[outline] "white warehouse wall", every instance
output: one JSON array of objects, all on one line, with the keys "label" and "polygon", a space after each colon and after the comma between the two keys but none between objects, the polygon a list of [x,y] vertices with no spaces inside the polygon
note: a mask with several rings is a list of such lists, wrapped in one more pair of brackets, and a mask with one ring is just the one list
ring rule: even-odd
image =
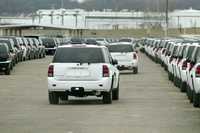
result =
[{"label": "white warehouse wall", "polygon": [[[33,13],[32,17],[0,17],[0,24],[10,23],[11,24],[31,24],[51,26],[55,26],[76,29],[74,28],[85,29],[111,29],[116,28],[116,27],[120,29],[140,28],[149,27],[147,26],[161,25],[163,28],[165,25],[165,14],[163,13],[147,12],[149,13],[143,12],[138,12],[132,11],[128,12],[120,11],[122,12],[104,11],[86,11],[79,9],[70,10],[64,9],[57,9],[53,10],[39,10],[35,13]],[[183,28],[200,27],[200,10],[189,9],[187,10],[176,10],[172,12],[169,13],[169,27],[172,28]]]}]

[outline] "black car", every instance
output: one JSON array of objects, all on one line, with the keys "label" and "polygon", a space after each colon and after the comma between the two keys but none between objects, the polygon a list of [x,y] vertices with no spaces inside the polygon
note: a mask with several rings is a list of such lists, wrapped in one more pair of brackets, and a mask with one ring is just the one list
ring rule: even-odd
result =
[{"label": "black car", "polygon": [[101,45],[94,39],[86,39],[85,43],[88,45]]},{"label": "black car", "polygon": [[56,43],[53,38],[41,38],[42,42],[45,47],[45,51],[47,55],[54,55],[55,51],[56,51],[57,47]]},{"label": "black car", "polygon": [[10,42],[12,41],[8,38],[0,38],[0,43],[4,43],[8,46],[10,54],[12,58],[12,64],[14,67],[17,62],[18,61],[17,52],[15,48],[13,43]]},{"label": "black car", "polygon": [[12,60],[9,50],[8,46],[4,43],[0,43],[0,71],[6,72],[5,73],[6,75],[10,75],[10,73],[12,66]]}]

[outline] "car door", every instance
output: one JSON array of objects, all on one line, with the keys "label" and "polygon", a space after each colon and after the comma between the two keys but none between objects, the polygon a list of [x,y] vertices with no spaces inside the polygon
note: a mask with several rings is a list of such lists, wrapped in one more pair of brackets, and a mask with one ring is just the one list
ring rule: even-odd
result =
[{"label": "car door", "polygon": [[106,48],[104,49],[105,53],[105,58],[110,65],[111,71],[112,71],[113,79],[113,88],[117,88],[118,87],[119,79],[119,70],[117,68],[117,64],[116,67],[113,63],[113,59],[114,60],[111,55],[108,49],[109,48]]},{"label": "car door", "polygon": [[200,64],[200,46],[198,46],[196,50],[195,57],[194,55],[194,60],[195,64],[191,71],[190,75],[191,77],[191,89],[196,91],[197,92],[198,92],[200,88],[199,85],[200,87],[200,82],[199,77],[196,77],[196,70],[197,68]]}]

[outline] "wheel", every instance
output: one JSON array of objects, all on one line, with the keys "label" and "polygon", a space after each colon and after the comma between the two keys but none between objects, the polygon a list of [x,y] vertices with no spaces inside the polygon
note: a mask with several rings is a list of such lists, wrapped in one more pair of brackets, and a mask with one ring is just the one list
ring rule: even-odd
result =
[{"label": "wheel", "polygon": [[189,86],[188,87],[188,98],[191,104],[193,101],[193,92]]},{"label": "wheel", "polygon": [[193,92],[193,106],[195,107],[199,107],[200,105],[200,94],[197,94],[194,90]]},{"label": "wheel", "polygon": [[10,70],[13,70],[13,63],[11,62],[10,66]]},{"label": "wheel", "polygon": [[10,70],[11,72],[10,68],[7,68],[5,72],[6,75],[10,75]]},{"label": "wheel", "polygon": [[136,67],[134,68],[133,69],[133,74],[137,74],[138,72],[138,68]]},{"label": "wheel", "polygon": [[118,87],[112,91],[113,95],[112,93],[112,99],[115,100],[119,100],[119,84],[118,82]]},{"label": "wheel", "polygon": [[181,83],[180,78],[177,78],[177,87],[180,88],[181,87]]},{"label": "wheel", "polygon": [[180,89],[181,92],[186,92],[187,88],[187,87],[185,82],[181,82]]},{"label": "wheel", "polygon": [[174,75],[174,79],[173,82],[176,87],[177,87],[177,79]]},{"label": "wheel", "polygon": [[103,103],[106,104],[111,104],[112,102],[112,90],[109,92],[104,92],[103,95]]},{"label": "wheel", "polygon": [[23,61],[26,61],[26,57],[23,57]]},{"label": "wheel", "polygon": [[172,74],[168,73],[168,79],[171,80],[171,75]]},{"label": "wheel", "polygon": [[49,103],[52,104],[58,104],[59,102],[59,98],[56,92],[49,92]]}]

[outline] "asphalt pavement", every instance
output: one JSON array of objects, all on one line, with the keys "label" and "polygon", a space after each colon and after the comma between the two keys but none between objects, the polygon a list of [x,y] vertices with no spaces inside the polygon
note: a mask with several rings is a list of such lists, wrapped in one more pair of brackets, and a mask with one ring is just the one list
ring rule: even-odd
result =
[{"label": "asphalt pavement", "polygon": [[0,75],[0,133],[200,133],[200,109],[193,108],[192,104],[189,103],[185,94],[180,92],[168,79],[167,74],[160,65],[154,63],[144,55],[140,54],[139,72],[136,76],[128,72],[122,72],[120,79],[120,101],[115,101],[110,105],[103,105],[101,99],[95,97],[83,98],[78,98],[70,97],[69,102],[63,102],[59,105],[50,105],[48,101],[47,80],[47,68],[53,57],[31,61],[24,62],[17,65],[9,76]]}]

